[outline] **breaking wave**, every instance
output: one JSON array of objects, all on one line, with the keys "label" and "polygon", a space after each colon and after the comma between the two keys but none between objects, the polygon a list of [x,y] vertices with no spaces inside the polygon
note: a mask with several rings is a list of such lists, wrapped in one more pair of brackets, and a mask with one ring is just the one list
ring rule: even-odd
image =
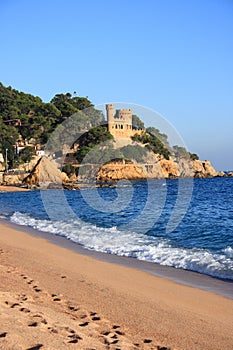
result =
[{"label": "breaking wave", "polygon": [[28,226],[43,232],[47,232],[64,237],[86,248],[87,249],[122,256],[132,257],[137,259],[188,270],[194,271],[215,277],[233,280],[233,248],[230,246],[217,252],[212,251],[199,248],[193,248],[177,247],[173,245],[170,239],[151,236],[134,232],[119,230],[115,227],[109,228],[100,227],[78,220],[74,220],[70,222],[60,221],[54,221],[43,219],[37,219],[27,214],[16,212],[10,218],[11,222],[21,225]]}]

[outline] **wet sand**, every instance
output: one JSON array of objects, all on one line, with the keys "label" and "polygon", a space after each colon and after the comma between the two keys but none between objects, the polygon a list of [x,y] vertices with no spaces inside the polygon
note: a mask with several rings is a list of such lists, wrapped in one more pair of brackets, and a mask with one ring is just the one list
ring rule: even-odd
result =
[{"label": "wet sand", "polygon": [[11,186],[0,185],[0,192],[15,192],[30,191],[30,189],[24,188],[23,187]]},{"label": "wet sand", "polygon": [[[171,280],[159,277],[130,266],[127,258],[122,260],[121,266],[113,257],[111,263],[78,252],[60,245],[60,240],[53,242],[18,230],[14,227],[0,223],[0,349],[123,349],[159,349],[163,347],[174,349],[233,349],[233,300],[217,294],[188,285],[183,285]],[[165,272],[161,269],[161,276]]]}]

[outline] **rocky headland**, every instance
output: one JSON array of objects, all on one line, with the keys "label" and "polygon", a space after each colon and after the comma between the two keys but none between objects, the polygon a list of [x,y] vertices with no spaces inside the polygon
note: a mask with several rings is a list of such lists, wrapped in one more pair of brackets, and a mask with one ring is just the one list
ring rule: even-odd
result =
[{"label": "rocky headland", "polygon": [[58,165],[55,161],[44,156],[33,160],[29,166],[29,170],[25,173],[9,173],[2,174],[0,181],[1,185],[8,186],[16,186],[24,188],[39,189],[58,188],[73,189],[77,189],[84,183],[110,183],[125,179],[135,181],[146,179],[165,179],[188,178],[200,178],[223,177],[228,177],[233,176],[233,171],[227,174],[223,172],[219,172],[211,165],[210,161],[193,160],[184,158],[168,160],[159,155],[154,157],[154,161],[149,163],[138,163],[132,160],[128,160],[116,159],[103,165],[89,165],[88,171],[82,171],[87,165],[79,165],[79,171],[80,175],[70,174],[70,176],[60,170]]}]

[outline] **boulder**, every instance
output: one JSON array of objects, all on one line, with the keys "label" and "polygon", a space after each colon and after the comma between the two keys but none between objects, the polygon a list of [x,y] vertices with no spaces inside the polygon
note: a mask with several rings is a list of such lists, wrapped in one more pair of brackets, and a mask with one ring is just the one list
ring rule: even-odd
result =
[{"label": "boulder", "polygon": [[60,186],[62,185],[62,174],[53,161],[48,159],[47,157],[41,157],[36,164],[29,175],[25,178],[24,177],[23,183],[32,186],[32,185],[36,185],[45,188],[51,187],[51,183],[53,185]]},{"label": "boulder", "polygon": [[69,181],[72,182],[77,182],[77,177],[75,173],[73,174],[69,177]]},{"label": "boulder", "polygon": [[66,182],[65,183],[70,181],[70,180],[68,176],[65,172],[62,172],[61,175],[62,182]]}]

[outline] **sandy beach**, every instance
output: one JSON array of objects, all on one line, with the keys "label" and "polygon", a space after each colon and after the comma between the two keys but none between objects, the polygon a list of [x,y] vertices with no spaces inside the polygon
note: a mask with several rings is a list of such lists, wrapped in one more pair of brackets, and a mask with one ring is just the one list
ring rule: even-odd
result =
[{"label": "sandy beach", "polygon": [[6,185],[8,186],[2,185],[0,185],[0,192],[15,192],[30,191],[30,189],[25,188],[21,187],[13,186]]},{"label": "sandy beach", "polygon": [[169,349],[186,350],[195,349],[216,350],[233,348],[233,300],[216,294],[176,283],[133,268],[118,265],[98,260],[86,255],[79,254],[64,247],[54,244],[40,237],[36,237],[24,232],[19,231],[9,225],[0,223],[0,349],[123,349]]}]

